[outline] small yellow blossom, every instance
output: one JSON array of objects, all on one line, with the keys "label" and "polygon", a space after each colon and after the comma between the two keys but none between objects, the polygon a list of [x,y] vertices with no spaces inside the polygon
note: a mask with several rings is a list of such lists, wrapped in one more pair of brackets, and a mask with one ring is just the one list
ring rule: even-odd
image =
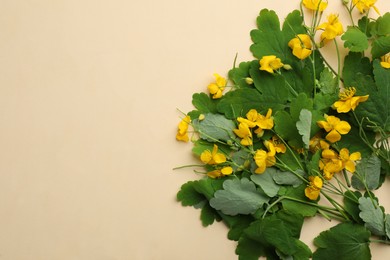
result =
[{"label": "small yellow blossom", "polygon": [[249,127],[245,122],[239,124],[239,128],[237,129],[233,129],[233,131],[238,137],[242,138],[240,143],[245,146],[253,145],[252,144],[252,135],[251,131]]},{"label": "small yellow blossom", "polygon": [[355,152],[351,154],[349,154],[349,150],[345,148],[342,148],[339,153],[339,156],[342,162],[344,168],[348,171],[352,173],[356,172],[355,171],[355,164],[354,162],[361,159],[361,155],[360,152]]},{"label": "small yellow blossom", "polygon": [[377,13],[379,15],[380,15],[379,10],[373,5],[375,4],[377,0],[353,0],[354,7],[355,5],[361,13],[363,13],[367,11],[372,7]]},{"label": "small yellow blossom", "polygon": [[273,136],[271,139],[271,141],[274,146],[276,153],[285,153],[286,151],[286,147],[284,143],[276,136]]},{"label": "small yellow blossom", "polygon": [[328,133],[325,138],[329,141],[329,142],[334,143],[340,140],[342,135],[346,134],[350,131],[351,127],[348,122],[344,121],[342,121],[338,118],[334,116],[325,116],[325,121],[319,121],[318,120],[317,125],[322,128]]},{"label": "small yellow blossom", "polygon": [[298,34],[296,37],[289,41],[288,45],[292,50],[293,55],[302,60],[308,57],[312,52],[312,45],[310,37],[306,34]]},{"label": "small yellow blossom", "polygon": [[309,176],[309,180],[310,182],[308,187],[306,187],[305,192],[305,196],[311,200],[317,200],[318,197],[320,193],[320,191],[323,185],[323,182],[321,178],[317,176]]},{"label": "small yellow blossom", "polygon": [[321,138],[320,134],[317,134],[311,138],[309,142],[309,149],[314,153],[319,150],[329,149],[329,145],[330,146],[325,140]]},{"label": "small yellow blossom", "polygon": [[283,67],[284,64],[282,63],[280,58],[278,58],[274,55],[271,55],[267,56],[263,56],[259,63],[260,63],[260,70],[262,70],[266,71],[270,73],[274,73],[274,70],[276,70],[282,67]]},{"label": "small yellow blossom", "polygon": [[188,132],[187,134],[189,124],[191,120],[190,117],[191,116],[186,116],[186,117],[182,119],[178,126],[178,130],[176,136],[176,138],[178,141],[182,141],[187,142],[189,141]]},{"label": "small yellow blossom", "polygon": [[206,164],[212,165],[219,164],[226,162],[226,157],[224,154],[220,153],[218,153],[218,146],[214,144],[213,149],[212,151],[208,150],[203,151],[200,157],[201,161]]},{"label": "small yellow blossom", "polygon": [[354,96],[357,90],[353,87],[351,87],[346,89],[339,95],[340,100],[335,102],[333,105],[333,107],[338,110],[336,111],[339,113],[346,113],[352,110],[350,109],[355,110],[359,103],[362,102],[366,101],[368,99],[369,95],[361,96]]},{"label": "small yellow blossom", "polygon": [[325,30],[323,31],[320,37],[321,41],[327,41],[332,40],[338,36],[342,35],[343,31],[344,33],[343,27],[340,21],[339,20],[338,15],[332,14],[330,14],[327,18],[328,22],[326,22],[318,26],[317,29]]},{"label": "small yellow blossom", "polygon": [[260,114],[258,114],[258,116],[256,120],[256,123],[258,127],[254,132],[260,137],[264,134],[264,130],[268,130],[272,129],[274,125],[274,121],[272,117],[272,108],[268,109],[267,113],[265,116]]},{"label": "small yellow blossom", "polygon": [[387,53],[387,54],[381,57],[381,61],[380,64],[383,68],[388,69],[390,68],[390,53]]},{"label": "small yellow blossom", "polygon": [[261,174],[262,172],[263,174],[266,169],[266,167],[269,167],[275,165],[276,161],[276,160],[275,156],[276,152],[275,148],[272,142],[266,141],[265,140],[264,144],[268,150],[268,152],[262,149],[256,151],[254,158],[255,162],[258,167],[255,171],[256,174]]},{"label": "small yellow blossom", "polygon": [[303,0],[303,5],[307,8],[311,10],[317,11],[316,10],[322,11],[321,12],[325,10],[328,4],[326,1],[320,0]]},{"label": "small yellow blossom", "polygon": [[323,172],[324,177],[326,180],[330,180],[333,176],[335,173],[340,172],[343,168],[343,164],[339,157],[339,155],[334,150],[328,149],[326,149],[322,151],[322,157],[320,161],[319,162],[319,167]]},{"label": "small yellow blossom", "polygon": [[229,175],[233,173],[233,171],[232,167],[228,166],[226,166],[221,169],[217,169],[213,171],[207,173],[207,175],[211,178],[217,178]]},{"label": "small yellow blossom", "polygon": [[220,76],[219,74],[215,73],[214,75],[215,79],[216,79],[214,83],[209,84],[208,87],[209,92],[213,95],[212,98],[214,99],[218,99],[222,97],[222,93],[225,88],[227,83],[226,79]]},{"label": "small yellow blossom", "polygon": [[258,117],[258,112],[254,109],[252,109],[246,114],[246,118],[240,117],[237,118],[237,120],[238,122],[247,124],[249,128],[253,128],[257,126],[256,121]]}]

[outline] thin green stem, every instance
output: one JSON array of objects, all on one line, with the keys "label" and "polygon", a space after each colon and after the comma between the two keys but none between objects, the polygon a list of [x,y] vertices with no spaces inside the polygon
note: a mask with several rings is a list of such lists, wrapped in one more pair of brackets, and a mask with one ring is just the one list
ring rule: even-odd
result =
[{"label": "thin green stem", "polygon": [[203,163],[202,165],[200,164],[193,164],[191,165],[187,165],[175,167],[174,166],[173,170],[183,169],[183,168],[198,167],[204,167]]},{"label": "thin green stem", "polygon": [[340,86],[340,80],[341,76],[340,78],[341,72],[341,60],[340,53],[337,41],[336,40],[335,38],[334,41],[333,39],[335,45],[337,56],[337,76],[336,74],[337,79],[338,87]]},{"label": "thin green stem", "polygon": [[279,134],[274,131],[273,132],[283,143],[287,148],[292,155],[293,155],[294,159],[298,164],[300,168],[300,169],[304,170],[303,166],[300,161],[295,155],[292,149],[291,148]]}]

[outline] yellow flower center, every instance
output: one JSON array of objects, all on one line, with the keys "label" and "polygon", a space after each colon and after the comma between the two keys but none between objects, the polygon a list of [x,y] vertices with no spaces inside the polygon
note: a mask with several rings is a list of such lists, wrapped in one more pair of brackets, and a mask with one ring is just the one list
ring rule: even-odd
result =
[{"label": "yellow flower center", "polygon": [[340,100],[346,100],[351,98],[355,95],[356,91],[357,90],[353,87],[351,87],[346,89],[341,93],[339,95]]}]

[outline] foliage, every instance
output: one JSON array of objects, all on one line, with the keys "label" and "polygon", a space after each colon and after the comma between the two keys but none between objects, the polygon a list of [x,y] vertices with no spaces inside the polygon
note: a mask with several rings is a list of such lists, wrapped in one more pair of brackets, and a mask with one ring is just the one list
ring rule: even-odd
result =
[{"label": "foliage", "polygon": [[[228,238],[238,242],[236,252],[239,258],[247,260],[263,257],[270,259],[371,259],[370,245],[373,241],[390,243],[390,217],[371,191],[378,189],[390,174],[389,134],[390,130],[390,12],[374,18],[367,12],[376,8],[373,1],[343,1],[346,13],[351,19],[350,25],[343,28],[337,15],[331,14],[323,21],[323,14],[327,13],[326,3],[320,0],[310,1],[302,0],[300,10],[294,10],[281,22],[275,11],[262,9],[257,19],[257,28],[251,31],[253,60],[240,62],[227,73],[227,79],[215,73],[215,81],[208,86],[208,92],[195,93],[192,98],[193,110],[185,114],[179,125],[177,139],[181,141],[193,141],[193,154],[200,158],[203,178],[183,184],[176,197],[183,206],[191,206],[201,210],[200,218],[203,225],[207,226],[222,220],[229,229]],[[314,240],[316,248],[314,252],[299,239],[304,220],[311,217],[321,217],[338,220],[339,224],[319,234]],[[322,54],[322,47],[334,43],[336,50],[337,68],[332,68]],[[348,51],[345,57],[341,57],[336,37],[340,37]],[[307,19],[304,8],[310,9],[311,18]],[[355,12],[361,12],[359,20],[354,22]]]}]

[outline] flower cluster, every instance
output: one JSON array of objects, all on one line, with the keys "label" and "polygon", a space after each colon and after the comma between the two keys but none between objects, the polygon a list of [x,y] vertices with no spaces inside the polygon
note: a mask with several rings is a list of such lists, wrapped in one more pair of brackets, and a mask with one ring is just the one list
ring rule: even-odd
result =
[{"label": "flower cluster", "polygon": [[[255,59],[235,65],[225,77],[215,73],[215,80],[205,87],[205,92],[194,94],[192,102],[196,108],[184,115],[178,126],[176,140],[194,143],[193,153],[197,156],[196,172],[205,178],[183,184],[177,198],[186,206],[190,205],[202,209],[201,219],[205,226],[222,219],[231,230],[229,236],[238,242],[238,253],[241,258],[255,259],[262,255],[272,259],[278,257],[296,259],[337,259],[339,255],[322,245],[335,243],[333,237],[337,234],[352,234],[340,248],[342,254],[349,255],[353,252],[355,243],[364,244],[370,234],[378,236],[382,242],[390,240],[390,216],[381,209],[372,191],[380,187],[390,174],[390,95],[390,58],[388,42],[390,17],[389,13],[375,19],[368,16],[370,8],[380,14],[375,6],[376,0],[360,0],[342,1],[351,21],[351,26],[343,26],[337,14],[331,12],[323,19],[328,7],[327,0],[301,0],[301,6],[311,11],[312,19],[304,19],[303,13],[296,10],[288,15],[279,32],[276,28],[280,25],[279,19],[273,11],[265,9],[260,12],[257,29],[251,32],[253,43],[251,49]],[[330,235],[320,235],[318,240],[327,242],[315,244],[320,248],[313,254],[308,248],[297,245],[300,227],[291,227],[291,223],[301,223],[304,218],[316,215],[342,221],[335,230],[329,230]],[[333,43],[336,49],[337,68],[333,68],[322,54],[322,47]],[[340,39],[349,51],[345,57],[341,57],[339,43]],[[282,242],[274,230],[274,224],[286,234]],[[358,22],[354,21],[354,15],[362,15]],[[354,255],[350,258],[365,259],[367,258]],[[306,25],[304,20],[310,20],[312,24]]]}]

